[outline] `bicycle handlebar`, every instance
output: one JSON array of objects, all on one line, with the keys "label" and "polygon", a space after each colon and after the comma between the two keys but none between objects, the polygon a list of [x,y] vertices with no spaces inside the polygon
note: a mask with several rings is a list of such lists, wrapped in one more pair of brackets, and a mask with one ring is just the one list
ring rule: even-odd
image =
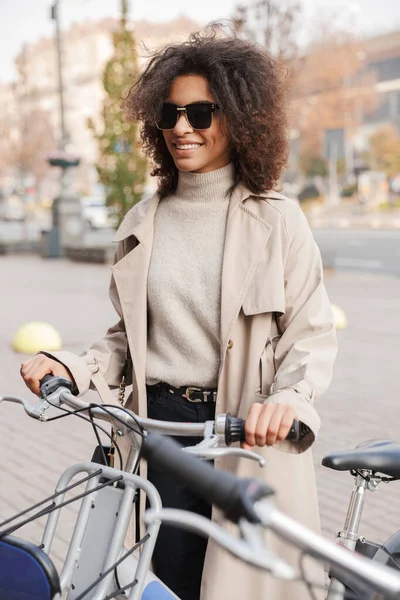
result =
[{"label": "bicycle handlebar", "polygon": [[[90,410],[92,417],[112,424],[118,435],[131,435],[133,447],[138,448],[137,440],[131,434],[138,431],[138,426],[147,431],[155,431],[164,435],[175,436],[190,436],[203,437],[204,441],[185,450],[203,459],[212,460],[219,457],[231,455],[245,457],[256,461],[264,467],[264,460],[260,454],[240,448],[229,448],[232,443],[245,440],[245,420],[230,414],[216,415],[215,420],[204,423],[188,423],[161,421],[140,417],[123,407],[108,405],[103,408],[99,405],[86,403],[72,393],[72,383],[66,378],[47,374],[41,381],[41,400],[33,406],[20,397],[0,397],[0,401],[9,401],[22,404],[27,414],[32,418],[47,421],[46,412],[50,406],[60,407],[64,403],[73,409],[85,412]],[[300,440],[310,431],[308,427],[299,421],[294,421],[286,439],[295,442]]]},{"label": "bicycle handlebar", "polygon": [[239,480],[232,474],[214,469],[208,464],[193,457],[186,453],[182,452],[182,447],[171,439],[150,432],[142,442],[142,454],[149,463],[153,462],[174,476],[189,487],[198,495],[206,501],[219,507],[230,520],[236,523],[243,517],[252,523],[260,522],[253,508],[254,504],[258,499],[274,494],[274,490],[267,485],[254,479],[245,479]]},{"label": "bicycle handlebar", "polygon": [[[228,413],[220,424],[217,418],[215,427],[216,433],[223,435],[227,446],[237,442],[244,442],[246,437],[245,430],[245,421]],[[72,393],[73,384],[65,378],[46,374],[40,382],[41,395],[45,397],[51,394],[62,386]],[[294,420],[291,428],[285,440],[296,442],[302,440],[311,430],[303,423],[297,420]],[[136,422],[140,423],[145,429],[149,422],[143,423],[140,418],[135,415]],[[200,425],[199,436],[203,430],[204,426]],[[192,433],[196,436],[196,431]],[[188,433],[185,430],[185,435]]]}]

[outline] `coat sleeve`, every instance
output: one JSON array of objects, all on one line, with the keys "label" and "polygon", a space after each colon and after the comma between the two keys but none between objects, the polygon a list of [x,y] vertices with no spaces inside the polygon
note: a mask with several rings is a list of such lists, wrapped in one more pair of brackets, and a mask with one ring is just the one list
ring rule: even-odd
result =
[{"label": "coat sleeve", "polygon": [[[113,276],[111,277],[110,288],[110,298],[119,318],[116,324],[109,328],[104,337],[92,345],[89,349],[79,356],[68,351],[50,352],[42,352],[61,363],[68,368],[72,375],[79,395],[84,395],[91,386],[91,379],[93,374],[99,372],[103,375],[105,380],[109,387],[114,388],[119,386],[121,380],[122,370],[126,360],[127,344],[127,337],[118,293]],[[114,260],[114,265],[125,255],[124,242],[120,242],[117,247]],[[131,383],[128,378],[127,384]]]},{"label": "coat sleeve", "polygon": [[275,359],[276,373],[269,395],[265,402],[276,402],[288,404],[294,409],[299,420],[305,423],[312,431],[299,443],[281,442],[275,445],[280,450],[296,453],[304,451],[313,443],[320,426],[320,419],[314,407],[314,402],[328,387],[331,381],[333,366],[337,351],[336,333],[332,311],[323,281],[323,271],[321,257],[304,214],[298,209],[297,223],[292,231],[288,231],[289,247],[285,267],[285,312],[279,319],[281,334],[275,349]]}]

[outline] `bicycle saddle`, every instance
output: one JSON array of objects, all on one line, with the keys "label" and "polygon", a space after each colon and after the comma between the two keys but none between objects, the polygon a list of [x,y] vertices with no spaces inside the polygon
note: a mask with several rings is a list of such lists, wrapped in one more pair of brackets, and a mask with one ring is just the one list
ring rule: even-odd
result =
[{"label": "bicycle saddle", "polygon": [[340,471],[365,469],[384,474],[396,479],[400,479],[400,444],[392,440],[369,440],[360,444],[353,450],[335,452],[327,455],[322,460],[322,465],[329,468]]},{"label": "bicycle saddle", "polygon": [[52,600],[60,595],[60,584],[57,572],[50,558],[37,546],[27,541],[9,536],[5,536],[0,539],[0,598],[10,600]]}]

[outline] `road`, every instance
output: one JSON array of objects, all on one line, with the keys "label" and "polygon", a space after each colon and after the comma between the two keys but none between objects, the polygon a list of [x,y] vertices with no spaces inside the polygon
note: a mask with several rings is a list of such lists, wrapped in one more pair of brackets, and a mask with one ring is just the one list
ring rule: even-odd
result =
[{"label": "road", "polygon": [[[385,273],[400,276],[400,230],[314,229],[313,234],[321,250],[323,257],[328,263],[334,257],[336,269],[378,273]],[[41,229],[48,227],[50,223],[40,222],[15,223],[0,222],[0,241],[33,240],[39,238]],[[110,245],[114,235],[112,230],[85,230],[84,243],[88,245]]]},{"label": "road", "polygon": [[373,273],[385,273],[400,276],[400,230],[361,230],[339,229],[313,229],[314,237],[320,248],[323,255],[335,253],[335,267],[340,269]]}]

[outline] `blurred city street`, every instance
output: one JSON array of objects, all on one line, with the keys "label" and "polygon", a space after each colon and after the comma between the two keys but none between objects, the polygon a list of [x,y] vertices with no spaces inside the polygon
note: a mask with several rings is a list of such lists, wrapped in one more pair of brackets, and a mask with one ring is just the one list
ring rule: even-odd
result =
[{"label": "blurred city street", "polygon": [[[364,440],[375,438],[399,439],[400,415],[398,408],[398,341],[400,337],[400,278],[383,272],[337,271],[325,278],[330,300],[344,310],[348,318],[348,328],[338,332],[340,349],[332,385],[318,405],[323,424],[314,451],[323,529],[330,537],[343,523],[353,479],[349,474],[330,471],[320,466],[322,456],[331,451],[351,448]],[[3,317],[0,332],[0,394],[21,395],[34,402],[19,375],[20,363],[28,357],[14,353],[11,346],[14,334],[23,323],[33,320],[44,321],[53,325],[62,335],[64,349],[79,353],[104,333],[107,327],[116,320],[108,295],[109,267],[62,260],[43,260],[31,254],[0,256],[0,276],[3,283],[0,299],[0,313]],[[0,494],[0,518],[5,518],[26,507],[50,493],[63,469],[74,462],[90,458],[96,442],[90,425],[72,417],[49,423],[40,423],[28,418],[19,405],[0,404],[0,433],[2,441],[2,484]],[[382,542],[398,527],[398,503],[400,483],[385,484],[375,493],[368,493],[361,531],[365,535]],[[63,555],[73,520],[74,507],[67,507],[53,549],[56,563]],[[37,521],[26,527],[26,536],[39,542],[40,525]],[[96,397],[92,391],[87,399]]]}]

